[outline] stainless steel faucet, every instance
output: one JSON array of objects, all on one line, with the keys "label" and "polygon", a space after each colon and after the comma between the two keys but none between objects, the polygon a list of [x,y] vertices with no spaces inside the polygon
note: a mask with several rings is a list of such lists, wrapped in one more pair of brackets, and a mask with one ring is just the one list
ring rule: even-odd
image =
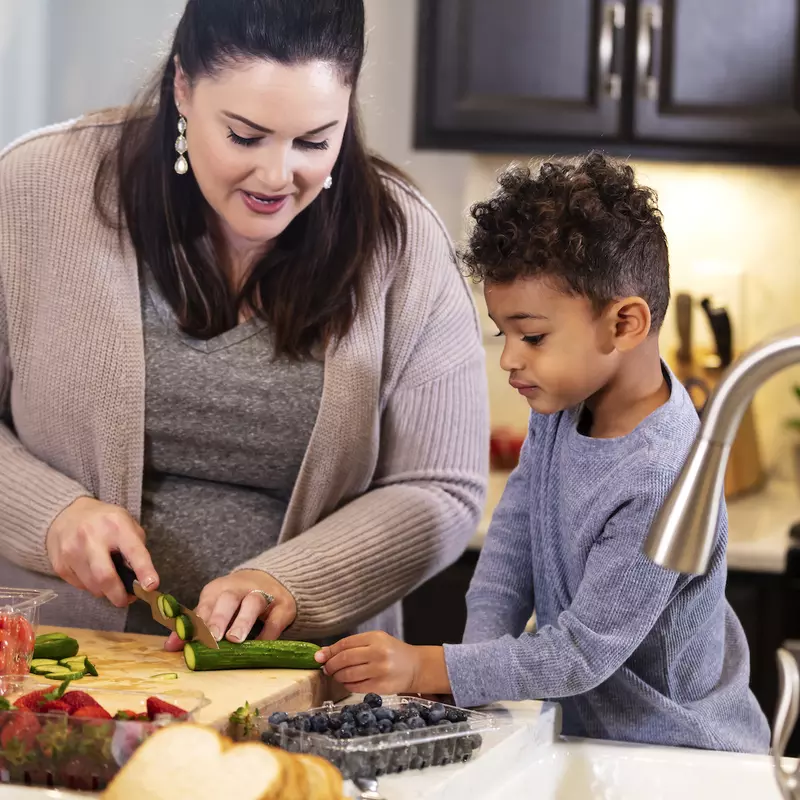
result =
[{"label": "stainless steel faucet", "polygon": [[[711,396],[705,408],[699,435],[676,482],[654,521],[644,548],[645,553],[657,564],[684,573],[705,573],[714,545],[728,455],[743,415],[758,388],[776,373],[800,361],[800,326],[766,341],[744,354],[731,365]],[[778,781],[786,800],[800,800],[800,771],[784,771],[781,759],[797,719],[800,702],[800,643],[787,643],[778,653],[781,690],[773,731],[773,753]]]}]

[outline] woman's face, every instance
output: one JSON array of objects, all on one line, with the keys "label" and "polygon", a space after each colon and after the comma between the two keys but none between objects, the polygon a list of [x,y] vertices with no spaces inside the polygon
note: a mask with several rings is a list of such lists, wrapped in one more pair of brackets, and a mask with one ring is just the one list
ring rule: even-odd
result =
[{"label": "woman's face", "polygon": [[174,88],[180,111],[186,117],[189,166],[207,202],[219,217],[227,243],[236,253],[258,250],[285,231],[290,222],[318,196],[332,170],[340,151],[349,109],[351,90],[342,83],[341,75],[330,63],[312,62],[292,66],[256,59],[230,65],[213,76],[201,77],[190,86],[179,67]]}]

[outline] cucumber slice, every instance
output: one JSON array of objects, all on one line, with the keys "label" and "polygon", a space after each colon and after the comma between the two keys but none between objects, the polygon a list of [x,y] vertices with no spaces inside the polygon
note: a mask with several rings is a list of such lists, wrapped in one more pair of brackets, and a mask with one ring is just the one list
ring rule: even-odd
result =
[{"label": "cucumber slice", "polygon": [[44,658],[34,658],[31,662],[31,667],[37,666],[41,666],[50,665],[54,666],[58,665],[58,661],[56,659]]},{"label": "cucumber slice", "polygon": [[68,681],[77,680],[83,678],[85,674],[83,671],[67,671],[63,673],[50,673],[43,676],[44,677],[51,680],[64,681]]},{"label": "cucumber slice", "polygon": [[87,657],[85,660],[85,667],[86,673],[91,676],[98,677],[98,672],[96,668],[91,661]]},{"label": "cucumber slice", "polygon": [[60,668],[60,665],[49,665],[35,666],[31,665],[30,670],[31,674],[45,676],[49,674],[55,668]]},{"label": "cucumber slice", "polygon": [[83,669],[85,664],[86,659],[84,655],[80,657],[76,657],[61,659],[58,663],[63,666]]},{"label": "cucumber slice", "polygon": [[156,674],[151,676],[151,679],[162,680],[177,680],[179,674],[172,672],[162,673]]},{"label": "cucumber slice", "polygon": [[42,674],[55,678],[61,678],[61,676],[65,676],[75,671],[69,667],[61,665],[53,666],[49,668],[45,668],[48,670]]},{"label": "cucumber slice", "polygon": [[179,638],[184,641],[190,641],[194,632],[193,624],[188,616],[184,615],[181,615],[176,618],[175,627],[175,631]]},{"label": "cucumber slice", "polygon": [[166,618],[177,618],[180,614],[180,605],[174,596],[168,594],[164,594],[159,597],[159,602],[163,602],[163,613]]}]

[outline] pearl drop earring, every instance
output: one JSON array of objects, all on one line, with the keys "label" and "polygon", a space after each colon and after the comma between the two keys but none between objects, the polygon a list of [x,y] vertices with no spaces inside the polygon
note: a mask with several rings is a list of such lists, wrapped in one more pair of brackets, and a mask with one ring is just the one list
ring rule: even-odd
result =
[{"label": "pearl drop earring", "polygon": [[325,180],[323,183],[323,188],[327,190],[331,188],[333,184],[333,181],[332,176],[329,175]]},{"label": "pearl drop earring", "polygon": [[178,124],[178,137],[175,144],[175,149],[179,156],[174,165],[175,172],[180,175],[185,175],[188,171],[189,166],[185,155],[188,149],[188,145],[185,135],[187,124],[185,117],[179,113]]}]

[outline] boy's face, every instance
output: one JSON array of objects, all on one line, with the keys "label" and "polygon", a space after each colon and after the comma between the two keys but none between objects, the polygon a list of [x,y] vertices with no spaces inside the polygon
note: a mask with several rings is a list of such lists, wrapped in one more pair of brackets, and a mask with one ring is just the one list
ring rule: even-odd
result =
[{"label": "boy's face", "polygon": [[551,414],[582,403],[601,389],[611,380],[617,365],[618,354],[613,342],[613,327],[603,315],[597,315],[588,299],[559,291],[554,283],[545,278],[519,278],[511,283],[486,283],[484,293],[490,315],[505,339],[500,365],[509,375],[509,383],[523,395],[532,409],[538,413]]}]

